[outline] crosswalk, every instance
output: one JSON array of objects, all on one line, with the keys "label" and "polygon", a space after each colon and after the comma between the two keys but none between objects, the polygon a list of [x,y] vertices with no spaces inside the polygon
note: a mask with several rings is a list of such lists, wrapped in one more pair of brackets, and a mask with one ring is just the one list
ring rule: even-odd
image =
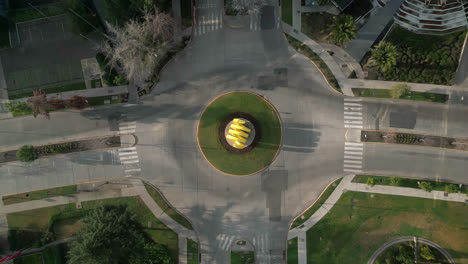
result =
[{"label": "crosswalk", "polygon": [[214,10],[211,12],[204,12],[204,14],[199,15],[197,18],[194,29],[194,34],[195,36],[199,36],[210,32],[215,31],[222,29],[223,25],[223,15],[222,10]]},{"label": "crosswalk", "polygon": [[347,128],[351,128],[362,129],[363,127],[362,109],[362,105],[361,103],[362,99],[358,98],[345,98],[344,101],[344,127]]},{"label": "crosswalk", "polygon": [[344,151],[344,163],[343,168],[344,172],[359,173],[363,172],[362,171],[363,151],[363,143],[353,142],[345,142]]},{"label": "crosswalk", "polygon": [[219,1],[217,0],[198,0],[196,6],[197,9],[201,9],[216,8]]},{"label": "crosswalk", "polygon": [[[135,146],[131,147],[121,148],[118,151],[119,159],[124,168],[124,173],[125,177],[129,177],[138,175],[141,171],[140,163],[137,151]],[[134,121],[132,122],[123,122],[119,124],[119,134],[123,135],[124,134],[130,134],[136,132],[136,122]]]},{"label": "crosswalk", "polygon": [[218,248],[219,248],[224,251],[229,251],[232,245],[232,244],[235,240],[235,236],[223,234],[218,234],[216,239],[218,242]]}]

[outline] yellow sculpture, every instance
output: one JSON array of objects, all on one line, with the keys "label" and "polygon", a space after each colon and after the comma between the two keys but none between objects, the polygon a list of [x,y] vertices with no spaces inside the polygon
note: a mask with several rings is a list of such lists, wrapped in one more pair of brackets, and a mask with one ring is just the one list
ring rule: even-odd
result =
[{"label": "yellow sculpture", "polygon": [[232,123],[228,132],[230,133],[226,135],[226,138],[233,141],[234,143],[234,147],[240,149],[246,148],[244,143],[246,142],[249,135],[249,132],[251,132],[251,129],[250,129],[245,126],[244,127],[245,121],[235,118]]}]

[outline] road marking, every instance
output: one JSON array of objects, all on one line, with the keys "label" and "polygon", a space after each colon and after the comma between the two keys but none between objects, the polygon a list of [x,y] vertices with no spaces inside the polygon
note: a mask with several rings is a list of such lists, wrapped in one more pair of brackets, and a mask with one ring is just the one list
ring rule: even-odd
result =
[{"label": "road marking", "polygon": [[119,124],[122,128],[122,126],[135,125],[136,123],[136,121],[132,121],[134,122],[123,122]]},{"label": "road marking", "polygon": [[349,147],[345,146],[345,151],[348,150],[352,150],[350,151],[356,150],[357,151],[361,151],[364,149],[361,147]]},{"label": "road marking", "polygon": [[354,146],[363,146],[363,143],[349,142],[345,142],[345,145]]},{"label": "road marking", "polygon": [[344,119],[353,119],[362,120],[362,116],[346,116],[345,114]]},{"label": "road marking", "polygon": [[133,169],[127,169],[126,168],[125,173],[134,172],[140,172],[141,170],[141,168],[137,168]]},{"label": "road marking", "polygon": [[[136,125],[121,125],[119,126],[121,129],[122,130],[135,129],[136,127]],[[122,129],[123,128],[125,129]]]},{"label": "road marking", "polygon": [[364,121],[350,120],[344,120],[344,123],[347,124],[362,124],[363,122]]},{"label": "road marking", "polygon": [[361,160],[364,158],[361,156],[353,156],[345,155],[344,158],[347,159],[356,159]]},{"label": "road marking", "polygon": [[120,152],[119,155],[120,156],[132,155],[136,155],[138,153],[135,151],[131,152]]},{"label": "road marking", "polygon": [[362,117],[362,113],[360,112],[349,112],[345,111],[344,114],[347,115],[361,115]]},{"label": "road marking", "polygon": [[344,168],[345,173],[346,172],[361,173],[362,173],[362,170],[350,169]]},{"label": "road marking", "polygon": [[139,163],[139,160],[131,160],[127,161],[121,161],[122,164],[128,164]]},{"label": "road marking", "polygon": [[364,126],[352,125],[344,125],[345,128],[355,128],[362,129],[363,127]]},{"label": "road marking", "polygon": [[344,106],[344,110],[346,110],[351,111],[349,110],[354,111],[360,111],[363,109],[359,107],[350,107]]},{"label": "road marking", "polygon": [[351,163],[358,164],[362,164],[362,161],[360,160],[344,160],[344,163]]},{"label": "road marking", "polygon": [[120,152],[126,151],[129,150],[136,150],[136,147],[129,147],[125,148],[121,148],[117,150]]},{"label": "road marking", "polygon": [[119,130],[119,133],[122,134],[128,134],[136,132],[135,131],[135,129],[127,129],[129,130],[125,129],[127,130]]},{"label": "road marking", "polygon": [[356,106],[360,107],[363,105],[359,103],[351,103],[345,102],[344,105],[347,106]]},{"label": "road marking", "polygon": [[138,159],[138,156],[136,155],[132,156],[124,156],[120,157],[121,162],[123,160],[125,160]]},{"label": "road marking", "polygon": [[348,151],[344,151],[344,154],[351,155],[358,155],[362,156],[363,155],[362,152]]},{"label": "road marking", "polygon": [[344,164],[344,167],[347,168],[362,168],[362,165],[358,165],[348,164]]},{"label": "road marking", "polygon": [[362,101],[362,98],[355,98],[345,97],[344,100],[345,101],[355,102],[356,101]]}]

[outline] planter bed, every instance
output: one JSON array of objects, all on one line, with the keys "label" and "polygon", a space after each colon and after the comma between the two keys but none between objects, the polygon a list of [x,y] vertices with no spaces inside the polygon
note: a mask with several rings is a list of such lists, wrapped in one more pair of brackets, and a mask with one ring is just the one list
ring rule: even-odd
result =
[{"label": "planter bed", "polygon": [[[411,91],[402,95],[398,99],[412,100],[419,101],[433,102],[444,103],[448,100],[448,95],[444,94],[429,93],[423,92],[417,92]],[[391,98],[390,90],[386,89],[382,89],[360,88],[352,88],[353,93],[355,96],[364,97],[387,98]]]},{"label": "planter bed", "polygon": [[[86,151],[101,149],[121,147],[121,140],[120,136],[108,136],[98,138],[86,139],[74,141],[65,142],[54,144],[38,146],[34,147],[40,158],[59,154],[63,154]],[[16,154],[17,150],[10,150],[12,151],[0,152],[0,163],[12,162],[13,161],[18,161]]]},{"label": "planter bed", "polygon": [[407,145],[428,147],[448,149],[455,150],[468,151],[468,138],[463,138],[445,137],[441,136],[420,134],[410,133],[405,133],[393,131],[383,131],[365,130],[361,130],[361,141],[364,142],[388,143],[389,144],[402,144]]}]

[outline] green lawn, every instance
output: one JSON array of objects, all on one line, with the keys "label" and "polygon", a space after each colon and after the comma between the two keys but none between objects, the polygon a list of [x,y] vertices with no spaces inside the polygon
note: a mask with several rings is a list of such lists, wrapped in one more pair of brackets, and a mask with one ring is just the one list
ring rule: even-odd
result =
[{"label": "green lawn", "polygon": [[375,250],[387,241],[400,236],[418,236],[434,241],[449,251],[457,263],[468,263],[468,245],[467,241],[468,231],[466,219],[468,219],[468,204],[427,199],[355,192],[347,191],[339,200],[326,216],[307,232],[307,255],[308,263],[325,263],[329,264],[338,263],[367,263],[368,258],[373,254]]},{"label": "green lawn", "polygon": [[110,102],[110,104],[117,104],[122,102],[122,99],[117,94],[118,99],[112,99],[112,96],[106,96],[92,97],[86,98],[90,106],[98,106],[105,105],[104,101],[109,100]]},{"label": "green lawn", "polygon": [[326,189],[315,203],[300,216],[295,219],[291,226],[291,230],[292,229],[302,224],[314,214],[325,202],[333,192],[340,182],[341,182],[342,178],[340,178],[337,180]]},{"label": "green lawn", "polygon": [[[223,95],[219,97],[208,106],[203,113],[198,126],[198,136],[200,148],[205,156],[214,167],[226,173],[236,175],[245,175],[257,172],[269,165],[275,158],[280,144],[282,135],[280,119],[274,108],[258,95],[248,92],[231,92]],[[257,145],[252,151],[242,154],[235,154],[228,151],[221,145],[218,134],[219,127],[219,123],[231,114],[236,112],[242,112],[250,114],[258,121],[261,131],[261,137]]]},{"label": "green lawn", "polygon": [[253,251],[243,252],[232,252],[231,250],[231,264],[251,264],[255,263],[255,258],[254,253]]},{"label": "green lawn", "polygon": [[[431,93],[425,92],[417,92],[411,91],[404,94],[398,99],[432,102],[445,103],[448,99],[448,95],[444,94]],[[390,89],[381,89],[359,88],[352,88],[353,94],[356,96],[364,97],[387,98],[391,98]]]},{"label": "green lawn", "polygon": [[159,191],[154,188],[150,185],[146,183],[144,183],[146,189],[150,195],[162,210],[174,220],[181,225],[190,230],[193,230],[193,227],[189,221],[175,210],[172,207],[166,200]]},{"label": "green lawn", "polygon": [[29,192],[10,195],[4,196],[2,198],[4,205],[7,205],[16,203],[20,203],[34,200],[38,200],[42,199],[56,196],[60,196],[74,194],[78,191],[76,185],[71,185],[67,186],[60,187],[41,190]]},{"label": "green lawn", "polygon": [[[54,87],[47,88],[41,89],[47,94],[58,93],[77,90],[82,90],[86,89],[86,86],[84,82],[78,82],[80,83],[75,83],[62,85]],[[10,100],[33,96],[33,92],[31,91],[27,91],[29,92],[23,92],[19,93],[11,92],[9,94],[9,98]]]},{"label": "green lawn", "polygon": [[441,36],[433,35],[416,34],[397,25],[393,25],[391,30],[383,41],[393,44],[396,48],[398,53],[397,58],[397,65],[387,70],[386,72],[380,71],[375,68],[367,68],[363,69],[369,71],[369,79],[423,83],[452,85],[458,65],[462,47],[466,36],[467,30],[456,32]]},{"label": "green lawn", "polygon": [[34,245],[37,240],[41,238],[43,233],[47,231],[50,227],[58,239],[67,237],[78,232],[81,225],[80,218],[89,210],[101,205],[126,205],[130,211],[136,215],[136,220],[141,223],[146,233],[156,242],[167,246],[174,260],[178,259],[178,238],[176,233],[170,229],[154,216],[139,197],[124,197],[120,198],[115,198],[82,202],[82,209],[77,209],[74,203],[63,205],[7,214],[9,230],[14,232],[9,235],[10,246],[14,249],[17,249]]},{"label": "green lawn", "polygon": [[[402,187],[415,188],[420,189],[418,182],[422,182],[423,181],[431,183],[433,187],[433,190],[444,191],[445,191],[445,187],[447,184],[451,184],[451,183],[436,181],[423,180],[419,179],[402,178],[398,177],[400,179],[400,183],[396,186]],[[382,185],[391,186],[391,177],[389,176],[364,175],[356,175],[353,179],[352,181],[355,182],[362,183],[366,183],[368,178],[370,177],[374,179],[374,180],[375,185]],[[466,187],[461,191],[463,192]]]},{"label": "green lawn", "polygon": [[336,90],[341,93],[342,93],[341,89],[337,80],[332,72],[323,60],[314,52],[307,46],[303,43],[286,34],[285,35],[290,45],[299,53],[300,53],[308,58],[314,62],[315,64],[323,74],[330,85]]},{"label": "green lawn", "polygon": [[289,240],[288,239],[287,252],[287,264],[298,264],[298,239],[297,237]]},{"label": "green lawn", "polygon": [[65,10],[62,5],[58,4],[37,8],[42,12],[40,12],[34,9],[13,10],[9,11],[8,15],[10,19],[12,19],[15,23],[28,21],[36,19],[42,18],[59,15],[65,13]]},{"label": "green lawn", "polygon": [[16,259],[15,259],[13,263],[16,264],[43,264],[43,261],[42,254],[35,254],[33,255],[27,256]]},{"label": "green lawn", "polygon": [[292,7],[292,0],[282,0],[281,3],[281,16],[283,21],[288,24],[292,26],[293,22],[292,13],[293,12]]},{"label": "green lawn", "polygon": [[192,240],[187,238],[187,263],[190,264],[198,264],[199,262],[199,258],[198,260],[199,255],[198,250],[198,243]]}]

